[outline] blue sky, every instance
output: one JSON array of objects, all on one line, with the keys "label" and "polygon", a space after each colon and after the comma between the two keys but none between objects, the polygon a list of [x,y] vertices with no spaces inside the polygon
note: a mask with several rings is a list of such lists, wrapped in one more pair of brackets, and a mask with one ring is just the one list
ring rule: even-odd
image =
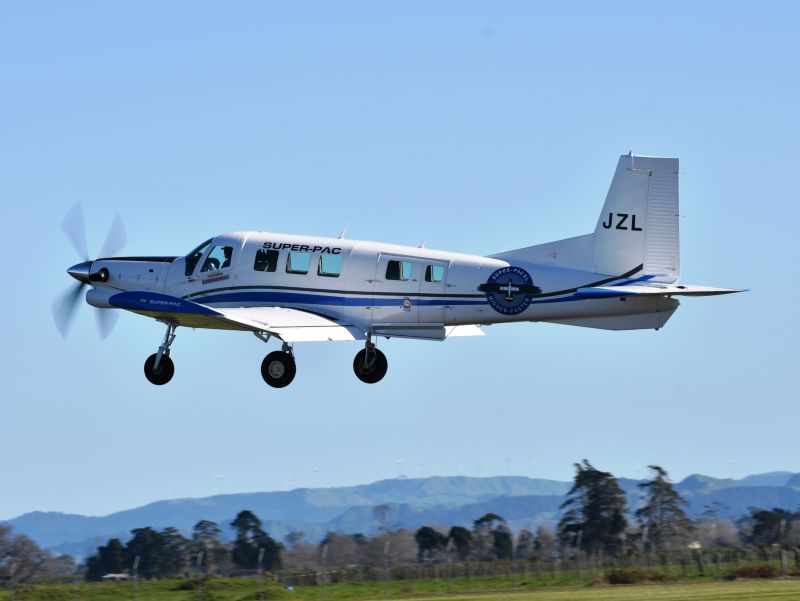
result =
[{"label": "blue sky", "polygon": [[[0,374],[1,520],[33,509],[102,514],[158,499],[321,485],[345,485],[403,476],[521,474],[569,480],[574,462],[585,458],[619,476],[642,477],[647,463],[661,463],[676,479],[697,472],[726,477],[780,469],[800,471],[794,448],[797,435],[797,251],[800,78],[797,3],[413,2],[58,3],[32,2],[0,6],[0,189],[7,273],[0,304],[5,319]],[[437,343],[394,341],[383,344],[390,372],[380,385],[364,386],[351,372],[355,343],[308,344],[297,348],[298,377],[287,390],[270,390],[259,377],[259,364],[269,347],[244,333],[180,331],[173,349],[177,376],[162,389],[145,382],[141,366],[163,335],[160,324],[128,314],[102,343],[87,305],[64,341],[51,322],[50,301],[71,282],[63,270],[78,259],[59,228],[65,212],[78,200],[87,212],[90,252],[97,252],[116,211],[126,220],[129,254],[182,254],[211,235],[240,228],[334,236],[349,225],[348,237],[383,241],[482,254],[592,232],[619,155],[628,152],[681,157],[682,282],[752,289],[731,297],[686,300],[663,331],[616,333],[531,323],[489,327],[486,336]]]}]

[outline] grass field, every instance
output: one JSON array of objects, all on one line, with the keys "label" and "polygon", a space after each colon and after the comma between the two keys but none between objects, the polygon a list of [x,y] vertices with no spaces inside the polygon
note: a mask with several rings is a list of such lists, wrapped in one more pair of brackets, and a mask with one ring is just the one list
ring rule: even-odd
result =
[{"label": "grass field", "polygon": [[800,581],[776,581],[751,581],[703,583],[685,583],[661,585],[638,585],[536,590],[516,592],[512,591],[477,594],[462,594],[424,597],[429,601],[497,601],[501,600],[518,601],[696,601],[736,601],[757,600],[761,601],[778,600],[791,601],[800,600]]},{"label": "grass field", "polygon": [[[723,582],[702,582],[608,586],[557,587],[508,590],[492,590],[473,582],[474,590],[455,590],[451,593],[426,586],[426,581],[410,582],[404,587],[392,587],[389,591],[389,599],[424,599],[428,601],[497,601],[507,599],[511,601],[635,601],[643,600],[664,601],[722,601],[769,600],[800,601],[800,579],[778,579]],[[141,582],[136,595],[132,583],[94,583],[38,585],[32,587],[0,593],[0,600],[30,601],[258,601],[261,597],[258,582],[252,579],[220,579],[210,582],[204,589],[180,590],[181,580]],[[264,589],[264,600],[322,601],[326,598],[330,601],[353,599],[378,601],[385,598],[383,587],[375,584],[363,585],[331,585],[326,591],[321,587],[303,587],[288,591],[273,583],[267,583]]]}]

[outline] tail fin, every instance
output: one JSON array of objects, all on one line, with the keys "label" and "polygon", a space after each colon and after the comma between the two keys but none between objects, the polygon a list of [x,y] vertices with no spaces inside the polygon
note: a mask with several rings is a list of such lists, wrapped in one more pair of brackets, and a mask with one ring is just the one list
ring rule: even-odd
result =
[{"label": "tail fin", "polygon": [[641,264],[643,274],[652,276],[651,281],[672,283],[678,280],[680,268],[679,252],[678,199],[678,158],[641,157],[630,154],[621,156],[594,233],[593,268],[594,273],[614,275],[628,272]]}]

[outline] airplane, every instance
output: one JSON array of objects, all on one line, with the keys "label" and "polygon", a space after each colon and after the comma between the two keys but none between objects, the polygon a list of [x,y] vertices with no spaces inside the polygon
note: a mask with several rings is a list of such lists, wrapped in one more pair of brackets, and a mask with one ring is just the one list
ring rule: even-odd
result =
[{"label": "airplane", "polygon": [[[156,319],[167,327],[162,342],[144,364],[145,377],[154,385],[165,385],[175,374],[171,351],[178,327],[249,331],[266,343],[275,338],[282,347],[266,355],[260,370],[265,383],[278,389],[290,385],[296,374],[294,343],[309,341],[364,341],[352,364],[355,374],[362,382],[375,384],[387,374],[388,360],[375,344],[379,338],[403,338],[441,341],[451,337],[484,335],[481,326],[517,322],[545,322],[608,330],[661,329],[679,306],[677,297],[729,294],[743,290],[679,284],[678,159],[628,154],[620,157],[594,233],[484,256],[367,241],[254,231],[235,231],[205,240],[184,256],[107,256],[74,264],[66,272],[79,282],[53,309],[57,324],[64,335],[83,287],[89,286],[85,302],[104,311],[121,309]],[[63,223],[78,252],[86,256],[81,209],[78,204]],[[116,237],[125,236],[120,224],[115,222]],[[120,245],[107,240],[106,250]]]}]

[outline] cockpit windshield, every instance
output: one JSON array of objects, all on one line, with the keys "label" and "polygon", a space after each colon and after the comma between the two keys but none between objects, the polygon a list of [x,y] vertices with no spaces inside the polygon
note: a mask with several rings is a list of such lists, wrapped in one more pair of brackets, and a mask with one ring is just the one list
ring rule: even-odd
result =
[{"label": "cockpit windshield", "polygon": [[213,239],[209,239],[198,246],[185,256],[185,275],[190,276],[193,272],[197,264],[207,250]]}]

